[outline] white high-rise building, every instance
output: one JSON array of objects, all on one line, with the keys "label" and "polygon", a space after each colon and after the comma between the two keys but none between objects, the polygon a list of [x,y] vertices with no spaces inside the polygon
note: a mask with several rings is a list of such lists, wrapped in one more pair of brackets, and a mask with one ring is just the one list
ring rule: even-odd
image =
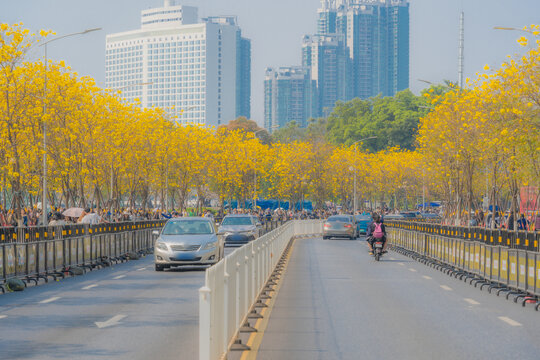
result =
[{"label": "white high-rise building", "polygon": [[141,11],[141,28],[137,30],[107,35],[106,40],[106,87],[112,89],[121,89],[123,97],[128,101],[139,99],[142,107],[162,107],[178,121],[182,123],[198,123],[214,126],[225,124],[239,116],[250,117],[250,92],[251,70],[250,40],[243,38],[235,16],[210,17],[198,22],[197,8],[177,5],[172,0],[165,0],[164,7]]}]

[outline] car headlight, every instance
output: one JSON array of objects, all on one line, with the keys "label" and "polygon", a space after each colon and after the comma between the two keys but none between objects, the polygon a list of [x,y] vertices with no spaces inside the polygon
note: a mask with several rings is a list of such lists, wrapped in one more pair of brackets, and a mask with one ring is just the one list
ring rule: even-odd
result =
[{"label": "car headlight", "polygon": [[215,242],[210,242],[205,245],[203,249],[203,250],[215,248],[217,245],[217,241],[213,241]]},{"label": "car headlight", "polygon": [[162,242],[157,242],[155,246],[157,249],[165,251],[168,251],[168,248],[166,244]]}]

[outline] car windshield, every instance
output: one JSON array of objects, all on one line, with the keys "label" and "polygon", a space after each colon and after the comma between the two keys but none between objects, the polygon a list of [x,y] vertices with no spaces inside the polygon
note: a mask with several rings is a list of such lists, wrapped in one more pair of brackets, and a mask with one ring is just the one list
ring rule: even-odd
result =
[{"label": "car windshield", "polygon": [[348,217],[340,216],[336,216],[334,217],[329,217],[327,220],[327,221],[332,222],[351,222],[351,219]]},{"label": "car windshield", "polygon": [[225,217],[223,220],[222,225],[253,225],[252,219],[249,217]]},{"label": "car windshield", "polygon": [[162,235],[193,235],[212,234],[213,230],[211,225],[209,221],[193,220],[185,220],[181,221],[174,221],[168,222],[165,226],[163,230]]}]

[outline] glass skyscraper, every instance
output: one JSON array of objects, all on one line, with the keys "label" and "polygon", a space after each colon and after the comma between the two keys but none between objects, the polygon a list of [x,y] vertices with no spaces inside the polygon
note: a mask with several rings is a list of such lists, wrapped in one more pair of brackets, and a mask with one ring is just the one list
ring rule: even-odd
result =
[{"label": "glass skyscraper", "polygon": [[329,34],[336,33],[344,36],[348,54],[347,93],[350,97],[366,98],[379,95],[386,96],[392,96],[397,92],[409,87],[409,4],[407,0],[323,0],[319,10],[318,29],[321,34]]},{"label": "glass skyscraper", "polygon": [[346,76],[347,64],[347,59],[344,44],[344,37],[340,34],[327,34],[325,35],[318,35],[304,36],[302,47],[302,65],[310,70],[311,78],[314,82],[317,89],[317,97],[316,112],[312,115],[316,117],[329,115],[337,100],[347,100],[347,80]]},{"label": "glass skyscraper", "polygon": [[[333,109],[337,101],[347,101],[353,98],[367,98],[377,96],[391,96],[409,87],[409,0],[321,0],[322,5],[318,12],[318,34],[304,36],[302,44],[302,65],[311,80],[314,87],[310,104],[312,110],[309,117],[327,117]],[[284,77],[278,71],[272,69],[266,73],[265,88],[265,127],[269,130],[284,126],[287,122],[295,120],[300,124],[306,124],[306,120],[300,121],[292,116],[290,112],[284,111],[292,82],[284,82],[279,86],[271,79]]]},{"label": "glass skyscraper", "polygon": [[316,109],[316,86],[310,75],[309,69],[304,67],[297,66],[293,67],[267,68],[265,75],[265,121],[264,126],[270,133],[275,130],[284,126],[289,122],[296,121],[299,126],[303,127],[307,127],[307,120],[312,117]]},{"label": "glass skyscraper", "polygon": [[[106,36],[106,87],[113,89],[121,89],[123,97],[130,102],[140,98],[141,107],[161,107],[165,109],[181,123],[196,123],[216,126],[221,124],[225,124],[239,116],[250,117],[251,46],[250,40],[243,38],[235,16],[210,17],[198,22],[197,8],[193,7],[176,5],[170,0],[165,0],[164,7],[146,10],[141,12],[141,29]],[[144,87],[139,84],[148,83]]]}]

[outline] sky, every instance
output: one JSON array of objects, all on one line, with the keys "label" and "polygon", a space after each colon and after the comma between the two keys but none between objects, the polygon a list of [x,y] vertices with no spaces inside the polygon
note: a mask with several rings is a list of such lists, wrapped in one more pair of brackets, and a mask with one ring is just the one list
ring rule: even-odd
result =
[{"label": "sky", "polygon": [[[540,24],[540,0],[410,0],[410,88],[415,94],[430,85],[417,79],[437,83],[446,80],[456,81],[458,69],[459,17],[461,11],[465,11],[465,77],[474,78],[476,73],[481,72],[486,64],[496,68],[510,55],[522,54],[526,51],[515,41],[524,33],[492,29],[496,26],[521,28],[526,25]],[[148,8],[161,7],[164,0],[0,0],[0,23],[22,23],[30,30],[50,29],[60,35],[98,27],[104,29],[84,36],[69,38],[56,42],[48,47],[48,58],[55,60],[63,60],[77,73],[94,77],[100,86],[104,86],[105,72],[105,35],[140,28],[140,11]],[[303,35],[316,32],[317,11],[321,0],[176,0],[176,4],[199,6],[199,17],[223,15],[237,15],[244,36],[252,40],[252,119],[262,125],[264,120],[264,72],[266,67],[301,65],[301,40]],[[36,58],[44,55],[36,50],[31,56]]]}]

